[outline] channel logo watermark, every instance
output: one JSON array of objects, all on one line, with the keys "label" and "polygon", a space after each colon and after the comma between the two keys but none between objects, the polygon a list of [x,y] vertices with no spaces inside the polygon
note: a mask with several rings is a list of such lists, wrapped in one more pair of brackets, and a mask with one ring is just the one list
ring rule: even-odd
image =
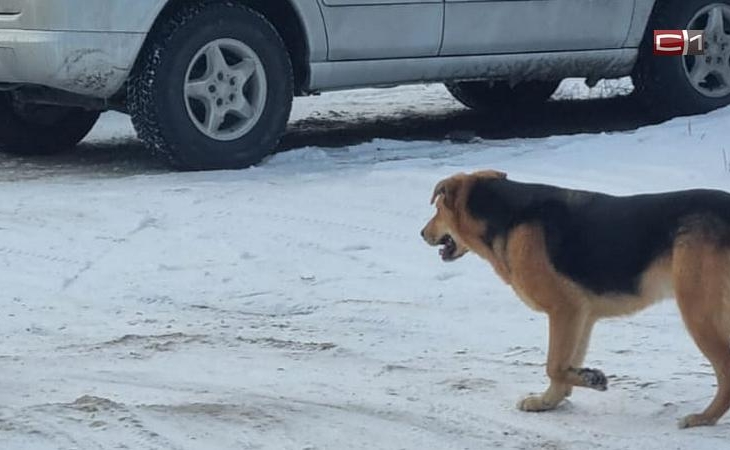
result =
[{"label": "channel logo watermark", "polygon": [[653,52],[656,56],[675,56],[698,55],[704,54],[705,47],[704,30],[654,30]]}]

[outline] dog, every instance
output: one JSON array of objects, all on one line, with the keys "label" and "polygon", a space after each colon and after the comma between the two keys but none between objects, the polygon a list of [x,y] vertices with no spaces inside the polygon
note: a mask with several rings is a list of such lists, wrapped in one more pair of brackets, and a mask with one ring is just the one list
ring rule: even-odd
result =
[{"label": "dog", "polygon": [[711,362],[717,377],[717,393],[704,412],[684,417],[679,423],[680,428],[714,425],[730,407],[730,192],[702,189],[628,196],[613,196],[601,193],[511,181],[503,171],[487,170],[470,174],[460,173],[440,181],[435,187],[431,200],[437,211],[420,233],[430,246],[439,246],[443,261],[454,261],[470,251],[488,261],[502,280],[531,308],[547,314],[549,322],[549,344],[546,370],[550,383],[544,394],[523,398],[517,405],[522,411],[545,411],[554,409],[571,393],[574,386],[606,391],[607,379],[600,370],[582,367],[594,324],[601,318],[624,316],[638,311],[664,298],[675,297],[687,329],[701,351]]}]

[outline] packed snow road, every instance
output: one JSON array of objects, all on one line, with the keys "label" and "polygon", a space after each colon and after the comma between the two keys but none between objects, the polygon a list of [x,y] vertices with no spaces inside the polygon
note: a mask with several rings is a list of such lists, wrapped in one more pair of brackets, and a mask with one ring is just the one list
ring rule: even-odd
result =
[{"label": "packed snow road", "polygon": [[[609,392],[579,390],[556,412],[529,415],[514,408],[519,397],[545,388],[546,320],[527,309],[475,255],[446,265],[418,234],[432,212],[428,202],[434,182],[455,172],[491,168],[507,171],[512,178],[623,194],[695,187],[730,188],[727,134],[730,109],[648,126],[625,105],[553,106],[583,112],[572,118],[548,118],[558,133],[598,130],[602,113],[611,132],[555,136],[530,124],[512,129],[460,126],[458,116],[476,122],[435,87],[415,87],[333,95],[302,104],[283,151],[252,170],[174,174],[144,153],[123,117],[109,114],[77,153],[48,160],[0,159],[0,319],[0,449],[100,449],[313,449],[713,449],[726,448],[730,434],[729,416],[712,428],[676,430],[676,419],[705,407],[715,390],[712,370],[685,332],[673,303],[666,302],[632,318],[599,323],[585,365],[602,369],[609,377]],[[406,137],[389,121],[414,128]]]}]

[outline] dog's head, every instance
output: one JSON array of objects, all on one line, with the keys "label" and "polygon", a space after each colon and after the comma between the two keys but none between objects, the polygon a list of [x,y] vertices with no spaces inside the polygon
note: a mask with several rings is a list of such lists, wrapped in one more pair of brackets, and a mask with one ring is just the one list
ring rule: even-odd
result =
[{"label": "dog's head", "polygon": [[463,223],[466,218],[465,210],[468,196],[474,180],[478,178],[506,178],[507,174],[497,171],[487,170],[468,174],[460,173],[440,181],[435,187],[431,199],[431,204],[435,204],[436,212],[426,225],[421,232],[423,238],[430,246],[442,246],[439,252],[443,261],[453,261],[461,257],[470,250],[460,233]]}]

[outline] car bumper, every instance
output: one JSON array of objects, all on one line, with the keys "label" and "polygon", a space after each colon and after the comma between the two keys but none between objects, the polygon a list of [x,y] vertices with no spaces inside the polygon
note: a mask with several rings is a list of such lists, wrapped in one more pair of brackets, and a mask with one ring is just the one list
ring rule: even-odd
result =
[{"label": "car bumper", "polygon": [[37,30],[4,29],[0,28],[0,83],[16,83],[40,85],[98,98],[107,98],[115,94],[122,86],[133,66],[136,55],[143,44],[146,35],[142,33],[124,32],[43,31]]}]

